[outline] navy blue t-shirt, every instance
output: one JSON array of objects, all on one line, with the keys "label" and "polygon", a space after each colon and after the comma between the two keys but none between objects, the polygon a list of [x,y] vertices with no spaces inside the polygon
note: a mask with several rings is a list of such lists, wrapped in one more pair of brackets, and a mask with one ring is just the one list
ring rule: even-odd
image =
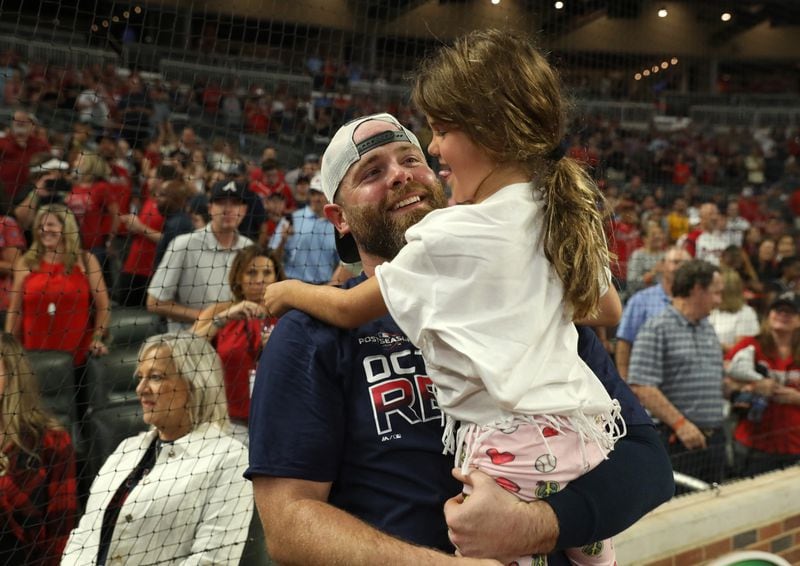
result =
[{"label": "navy blue t-shirt", "polygon": [[[330,327],[296,310],[285,314],[273,332],[259,362],[249,418],[250,460],[245,476],[271,476],[332,483],[329,502],[385,532],[414,543],[451,552],[442,509],[444,502],[462,488],[451,476],[452,456],[442,454],[442,418],[419,350],[412,345],[390,317],[384,317],[353,331]],[[650,420],[625,383],[621,381],[592,330],[581,328],[579,349],[585,361],[600,376],[610,394],[620,401],[627,425],[650,424]],[[356,285],[364,277],[349,282]]]},{"label": "navy blue t-shirt", "polygon": [[259,363],[249,419],[250,443],[250,464],[245,477],[263,475],[333,483],[329,502],[387,533],[415,543],[450,551],[442,509],[445,500],[460,491],[460,484],[451,477],[452,457],[442,455],[442,419],[420,354],[388,316],[351,331],[332,328],[295,310],[283,316],[272,334]]}]

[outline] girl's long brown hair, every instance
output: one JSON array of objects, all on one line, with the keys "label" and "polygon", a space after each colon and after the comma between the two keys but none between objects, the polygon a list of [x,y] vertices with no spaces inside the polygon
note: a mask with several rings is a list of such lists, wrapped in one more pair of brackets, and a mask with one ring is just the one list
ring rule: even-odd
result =
[{"label": "girl's long brown hair", "polygon": [[559,158],[557,152],[565,135],[567,124],[568,104],[562,93],[559,77],[539,50],[524,36],[509,31],[483,30],[470,33],[443,48],[423,63],[416,76],[411,100],[432,120],[455,126],[465,133],[497,163],[517,163],[524,168],[541,191],[544,201],[543,250],[562,282],[566,301],[573,308],[573,318],[578,319],[596,314],[610,255],[603,230],[603,195],[580,162],[568,157]]}]

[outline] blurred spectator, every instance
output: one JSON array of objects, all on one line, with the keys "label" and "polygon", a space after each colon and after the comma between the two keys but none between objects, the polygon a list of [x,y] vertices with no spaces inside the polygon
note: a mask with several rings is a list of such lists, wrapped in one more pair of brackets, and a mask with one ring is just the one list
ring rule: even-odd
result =
[{"label": "blurred spectator", "polygon": [[777,296],[787,292],[796,292],[800,291],[800,257],[795,256],[791,256],[781,260],[778,264],[778,277],[774,279],[768,287],[769,301],[771,301]]},{"label": "blurred spectator", "polygon": [[152,266],[153,270],[158,267],[171,242],[178,236],[192,232],[194,228],[191,217],[188,212],[188,202],[195,194],[193,188],[181,180],[167,180],[159,185],[153,192],[158,212],[164,220],[161,237],[157,243],[154,260]]},{"label": "blurred spectator", "polygon": [[153,131],[151,123],[151,116],[153,112],[152,103],[140,78],[135,74],[130,77],[128,84],[128,90],[119,101],[118,107],[122,127],[121,132],[122,137],[128,142],[132,149],[140,149],[144,147],[144,141],[150,137]]},{"label": "blurred spectator", "polygon": [[19,226],[12,217],[0,215],[0,324],[4,324],[9,304],[9,296],[13,286],[13,269],[18,256],[26,250],[26,243]]},{"label": "blurred spectator", "polygon": [[768,398],[768,403],[762,414],[750,412],[748,417],[740,419],[734,432],[734,469],[737,476],[744,477],[786,467],[800,462],[800,302],[795,294],[780,295],[771,305],[758,336],[754,338],[745,338],[734,346],[727,355],[728,360],[744,349],[751,347],[755,349],[755,365],[763,368],[759,373],[766,373],[764,379],[753,381],[727,380],[728,388],[736,392],[745,391]]},{"label": "blurred spectator", "polygon": [[[304,158],[303,163],[301,166],[291,170],[286,173],[284,180],[291,188],[296,190],[296,185],[299,178],[304,177],[310,179],[319,172],[320,166],[320,158],[318,154],[307,154]],[[301,206],[299,203],[297,206]]]},{"label": "blurred spectator", "polygon": [[750,261],[749,257],[740,246],[730,245],[721,253],[719,267],[723,270],[728,269],[736,271],[740,277],[744,286],[744,291],[745,299],[748,300],[765,289]]},{"label": "blurred spectator", "polygon": [[744,159],[744,163],[747,173],[747,182],[756,187],[763,185],[766,179],[765,176],[765,161],[762,149],[758,144],[754,143],[751,148],[750,152]]},{"label": "blurred spectator", "polygon": [[112,170],[106,160],[96,154],[85,154],[80,156],[77,165],[76,181],[64,202],[70,209],[79,223],[80,235],[83,246],[95,256],[100,263],[106,282],[107,288],[111,286],[112,278],[109,254],[113,239],[119,230],[120,204],[108,180]]},{"label": "blurred spectator", "polygon": [[692,257],[681,247],[671,247],[665,253],[663,261],[658,267],[659,277],[658,284],[639,291],[629,298],[624,307],[622,317],[616,332],[617,340],[615,354],[615,361],[620,375],[627,380],[629,373],[630,354],[637,335],[640,329],[645,322],[662,311],[671,304],[672,296],[672,285],[675,273],[680,266]]},{"label": "blurred spectator", "polygon": [[226,395],[233,436],[247,445],[248,441],[247,425],[249,414],[251,381],[262,349],[277,319],[269,316],[263,305],[264,293],[268,285],[285,279],[281,264],[274,252],[269,252],[257,246],[249,246],[239,251],[231,266],[229,281],[233,300],[213,305],[202,312],[192,328],[193,333],[211,340],[222,361]]},{"label": "blurred spectator", "polygon": [[723,481],[725,465],[725,436],[723,428],[724,408],[722,392],[722,350],[716,335],[706,317],[720,304],[723,283],[718,268],[704,260],[692,260],[682,265],[676,272],[672,288],[674,302],[661,313],[648,320],[638,333],[633,347],[628,381],[644,406],[658,421],[663,440],[671,456],[674,470],[710,483]]},{"label": "blurred spectator", "polygon": [[30,232],[37,211],[40,205],[55,203],[62,203],[73,187],[67,178],[69,167],[69,163],[50,157],[48,153],[37,154],[32,158],[29,173],[29,182],[18,191],[14,205],[13,213],[19,224],[26,234],[27,241],[31,241]]},{"label": "blurred spectator", "polygon": [[312,177],[301,175],[297,180],[294,190],[294,195],[297,208],[305,207],[308,203],[308,194]]},{"label": "blurred spectator", "polygon": [[262,180],[251,183],[251,190],[260,196],[265,197],[273,193],[279,192],[285,197],[287,211],[294,211],[297,207],[291,188],[283,179],[278,163],[274,160],[267,160],[262,163],[261,167],[263,174]]},{"label": "blurred spectator", "polygon": [[790,234],[784,234],[777,239],[776,250],[776,261],[779,262],[786,258],[793,257],[797,255],[796,245],[794,236]]},{"label": "blurred spectator", "polygon": [[760,227],[752,225],[745,231],[742,246],[747,254],[751,258],[751,263],[753,263],[752,259],[757,256],[758,250],[763,238]]},{"label": "blurred spectator", "polygon": [[732,243],[725,232],[725,218],[720,216],[717,205],[707,201],[699,207],[699,223],[696,229],[688,234],[685,245],[687,250],[693,257],[707,261],[719,266],[720,257],[724,249]]},{"label": "blurred spectator", "polygon": [[611,220],[608,227],[608,238],[610,250],[616,255],[616,259],[611,266],[611,271],[618,284],[620,290],[625,292],[629,258],[634,251],[642,246],[641,232],[635,203],[628,198],[619,202],[616,207],[617,218]]},{"label": "blurred spectator", "polygon": [[93,482],[84,515],[69,537],[62,564],[223,564],[239,564],[252,515],[253,500],[251,487],[242,475],[247,465],[247,450],[241,443],[226,434],[228,423],[220,359],[205,339],[182,333],[157,335],[147,339],[140,349],[135,377],[138,381],[136,392],[141,402],[144,422],[152,427],[149,431],[124,440],[108,458]]},{"label": "blurred spectator", "polygon": [[725,218],[726,239],[733,245],[742,246],[744,242],[744,235],[752,224],[739,214],[739,203],[735,200],[730,200],[727,204]]},{"label": "blurred spectator", "polygon": [[128,254],[122,267],[116,291],[118,302],[126,306],[144,306],[146,302],[146,288],[157,264],[156,257],[157,245],[163,240],[164,214],[159,210],[158,201],[164,182],[174,179],[179,175],[175,167],[163,164],[152,170],[147,189],[148,195],[137,215],[130,214],[122,215],[121,220],[128,228],[131,238]]},{"label": "blurred spectator", "polygon": [[33,116],[24,110],[18,110],[14,112],[9,134],[4,137],[0,138],[0,181],[2,192],[0,196],[0,213],[6,214],[19,189],[25,185],[28,179],[31,158],[36,154],[50,151],[50,145],[44,138],[40,138],[34,135],[35,122]]},{"label": "blurred spectator", "polygon": [[151,280],[146,301],[148,309],[168,319],[168,329],[177,331],[188,327],[196,321],[201,311],[215,303],[231,300],[231,293],[227,279],[229,268],[238,250],[253,244],[251,240],[239,234],[238,228],[246,212],[246,205],[243,199],[245,187],[240,183],[231,182],[219,183],[212,189],[208,207],[211,219],[206,227],[177,237],[170,243]]},{"label": "blurred spectator", "polygon": [[327,202],[321,187],[321,179],[318,174],[311,182],[308,205],[294,212],[279,224],[270,242],[270,248],[277,251],[278,255],[282,260],[287,278],[318,284],[328,283],[339,264],[339,258],[335,248],[334,227],[324,214],[324,207]]},{"label": "blurred spectator", "polygon": [[267,219],[263,225],[259,236],[258,245],[266,248],[281,221],[289,218],[286,214],[285,197],[280,193],[274,193],[265,198],[264,203]]},{"label": "blurred spectator", "polygon": [[104,342],[110,318],[110,301],[97,257],[81,249],[77,222],[71,211],[63,204],[51,204],[40,207],[34,222],[33,242],[29,250],[15,262],[14,281],[5,328],[21,341],[26,350],[58,350],[72,353],[76,365],[84,365],[89,354],[98,355],[108,353]]},{"label": "blurred spectator", "polygon": [[664,258],[666,239],[665,234],[661,226],[654,222],[649,222],[645,228],[643,246],[633,251],[628,264],[626,295],[630,296],[636,292],[655,283],[660,264]]},{"label": "blurred spectator", "polygon": [[755,336],[759,331],[759,324],[756,311],[744,302],[744,286],[741,278],[737,272],[731,269],[723,269],[721,273],[723,282],[722,297],[720,305],[709,314],[709,321],[716,333],[725,355],[734,344],[746,337]]},{"label": "blurred spectator", "polygon": [[0,449],[0,563],[8,565],[58,566],[69,533],[75,524],[77,509],[75,455],[70,437],[57,420],[41,404],[37,380],[19,343],[10,333],[0,333],[0,421],[3,443]]},{"label": "blurred spectator", "polygon": [[776,244],[774,240],[767,238],[761,241],[758,247],[757,255],[751,261],[758,277],[760,281],[769,287],[774,279],[777,279],[780,275],[776,258]]},{"label": "blurred spectator", "polygon": [[108,104],[109,95],[103,84],[92,77],[90,77],[84,81],[84,88],[75,101],[75,109],[78,113],[78,118],[82,123],[87,124],[97,129],[103,129],[109,126],[110,108],[113,104]]},{"label": "blurred spectator", "polygon": [[689,219],[687,211],[688,207],[687,201],[681,197],[677,197],[674,202],[672,209],[666,218],[666,220],[669,242],[673,244],[677,242],[689,232]]},{"label": "blurred spectator", "polygon": [[685,185],[694,175],[692,164],[687,161],[683,152],[678,152],[675,158],[672,168],[672,174],[671,179],[673,184],[681,186]]}]

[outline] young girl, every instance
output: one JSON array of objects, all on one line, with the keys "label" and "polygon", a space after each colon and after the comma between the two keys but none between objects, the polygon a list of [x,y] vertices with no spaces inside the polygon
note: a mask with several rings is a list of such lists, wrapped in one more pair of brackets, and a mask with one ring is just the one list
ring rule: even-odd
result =
[{"label": "young girl", "polygon": [[[392,261],[376,267],[374,277],[349,290],[287,282],[269,286],[265,305],[274,316],[291,305],[334,325],[352,328],[388,312],[423,354],[439,405],[446,414],[445,447],[454,450],[461,469],[477,467],[493,476],[499,484],[524,500],[546,497],[598,464],[623,434],[618,425],[619,407],[577,354],[577,334],[573,321],[596,317],[607,297],[609,252],[603,234],[598,190],[580,164],[558,152],[566,127],[566,114],[556,74],[537,50],[523,38],[505,32],[483,31],[467,35],[426,63],[418,74],[413,93],[414,102],[427,115],[434,136],[428,151],[440,160],[442,178],[450,185],[457,206],[433,211],[406,232],[407,244]],[[568,551],[574,564],[615,564],[610,540]],[[520,557],[518,564],[543,563],[541,557]]]}]

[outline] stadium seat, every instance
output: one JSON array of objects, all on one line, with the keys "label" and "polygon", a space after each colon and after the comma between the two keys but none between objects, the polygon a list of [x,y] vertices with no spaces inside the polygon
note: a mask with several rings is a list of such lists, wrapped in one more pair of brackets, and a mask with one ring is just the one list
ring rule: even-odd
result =
[{"label": "stadium seat", "polygon": [[107,345],[112,348],[138,346],[148,337],[162,332],[160,316],[149,312],[143,308],[117,307],[112,309],[111,321],[109,332],[110,338]]},{"label": "stadium seat", "polygon": [[26,352],[27,357],[38,379],[43,403],[51,410],[67,429],[74,434],[77,422],[77,411],[75,399],[75,385],[72,353],[60,351],[40,350]]},{"label": "stadium seat", "polygon": [[86,380],[89,402],[84,424],[88,443],[88,471],[93,478],[102,464],[122,440],[148,428],[142,420],[140,404],[135,392],[136,383],[133,376],[136,366],[139,345],[126,348],[113,349],[105,356],[90,359],[87,364]]}]

